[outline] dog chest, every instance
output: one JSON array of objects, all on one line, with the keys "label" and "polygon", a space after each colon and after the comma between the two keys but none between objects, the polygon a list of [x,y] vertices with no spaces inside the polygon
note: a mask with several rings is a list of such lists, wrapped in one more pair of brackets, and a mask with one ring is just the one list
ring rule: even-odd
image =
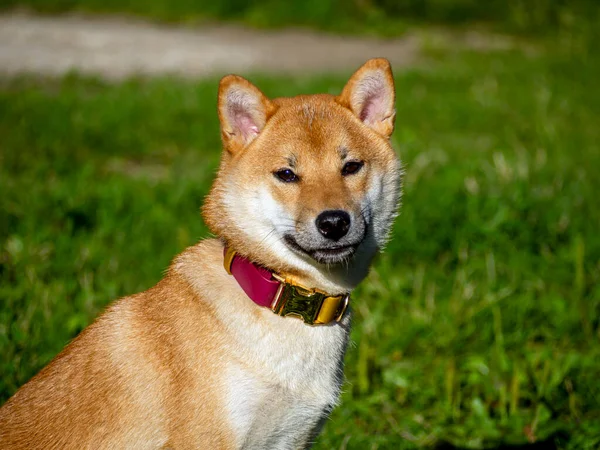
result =
[{"label": "dog chest", "polygon": [[244,449],[291,449],[304,448],[314,434],[319,424],[331,411],[337,400],[340,383],[333,380],[328,387],[320,386],[308,392],[299,392],[286,387],[260,380],[236,367],[229,370],[227,408],[231,428],[234,432],[237,448]]},{"label": "dog chest", "polygon": [[[337,402],[343,377],[343,359],[347,338],[347,328],[339,326],[334,329],[322,329],[302,341],[294,340],[289,345],[271,346],[262,354],[247,347],[246,358],[252,365],[229,363],[224,379],[226,396],[226,409],[238,448],[249,449],[290,449],[305,448],[315,437],[323,421],[329,414]],[[284,341],[286,332],[277,336]]]}]

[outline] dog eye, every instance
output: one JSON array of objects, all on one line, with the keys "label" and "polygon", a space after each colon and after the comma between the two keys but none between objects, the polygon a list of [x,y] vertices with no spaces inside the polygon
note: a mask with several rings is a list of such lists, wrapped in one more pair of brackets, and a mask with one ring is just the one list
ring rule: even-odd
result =
[{"label": "dog eye", "polygon": [[288,183],[294,182],[298,182],[299,181],[299,177],[290,169],[283,169],[274,173],[274,175],[282,181]]},{"label": "dog eye", "polygon": [[342,175],[344,176],[353,174],[357,173],[363,166],[365,164],[361,161],[350,161],[345,164],[342,170]]}]

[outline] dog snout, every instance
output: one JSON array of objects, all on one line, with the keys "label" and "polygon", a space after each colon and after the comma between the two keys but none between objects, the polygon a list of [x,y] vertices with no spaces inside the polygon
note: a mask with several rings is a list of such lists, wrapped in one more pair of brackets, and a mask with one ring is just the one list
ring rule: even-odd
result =
[{"label": "dog snout", "polygon": [[346,212],[342,210],[327,210],[318,215],[316,219],[316,226],[320,233],[326,238],[335,241],[339,240],[347,234],[350,228],[351,220],[350,215]]}]

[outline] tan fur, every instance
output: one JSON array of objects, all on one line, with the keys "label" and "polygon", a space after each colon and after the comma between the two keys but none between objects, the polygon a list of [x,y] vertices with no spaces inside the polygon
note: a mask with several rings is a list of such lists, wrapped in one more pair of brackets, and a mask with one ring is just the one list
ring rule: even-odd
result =
[{"label": "tan fur", "polygon": [[[59,356],[13,396],[0,411],[0,448],[188,448],[201,446],[207,448],[231,448],[227,444],[232,439],[221,425],[224,419],[220,411],[218,381],[225,339],[216,324],[214,313],[180,274],[171,269],[161,282],[146,292],[120,300],[108,309],[96,322],[81,333]],[[219,250],[214,251],[215,241],[208,241],[198,245],[217,260]],[[198,270],[202,270],[207,260],[197,260]],[[214,271],[217,267],[206,267]]]},{"label": "tan fur", "polygon": [[[0,449],[198,448],[213,449],[256,448],[307,448],[319,429],[325,416],[337,401],[341,382],[341,365],[348,337],[349,315],[340,323],[313,328],[294,318],[281,318],[251,302],[222,266],[224,242],[252,260],[308,286],[339,294],[353,288],[365,275],[374,251],[384,243],[396,209],[400,168],[388,140],[393,129],[394,109],[393,79],[386,59],[369,60],[351,79],[340,96],[318,95],[270,100],[248,81],[234,75],[223,78],[219,92],[219,113],[224,150],[219,173],[203,209],[204,219],[218,239],[205,240],[176,257],[164,279],[148,291],[117,301],[0,409]],[[365,204],[373,209],[371,241],[360,248],[355,259],[340,267],[325,267],[286,255],[273,246],[274,235],[258,236],[252,233],[262,230],[269,216],[258,211],[243,212],[243,207],[266,192],[276,207],[291,217],[289,228],[309,227],[322,210],[343,209],[357,215],[364,214]],[[290,184],[277,181],[272,173],[291,164],[295,167],[303,182]],[[365,161],[364,169],[348,178],[339,175],[345,160]],[[377,98],[365,107],[370,92]]]}]

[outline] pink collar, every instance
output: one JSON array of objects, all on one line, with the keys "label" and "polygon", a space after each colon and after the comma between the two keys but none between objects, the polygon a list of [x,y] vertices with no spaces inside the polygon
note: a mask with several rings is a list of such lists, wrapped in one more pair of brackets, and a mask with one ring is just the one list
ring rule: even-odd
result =
[{"label": "pink collar", "polygon": [[307,288],[293,283],[270,271],[253,263],[247,259],[239,255],[232,249],[224,247],[224,266],[226,271],[235,278],[239,285],[253,302],[260,306],[269,308],[275,313],[282,316],[294,316],[303,319],[305,323],[312,325],[330,323],[334,321],[339,322],[344,315],[349,303],[350,294],[343,294],[332,296],[320,290]]}]

